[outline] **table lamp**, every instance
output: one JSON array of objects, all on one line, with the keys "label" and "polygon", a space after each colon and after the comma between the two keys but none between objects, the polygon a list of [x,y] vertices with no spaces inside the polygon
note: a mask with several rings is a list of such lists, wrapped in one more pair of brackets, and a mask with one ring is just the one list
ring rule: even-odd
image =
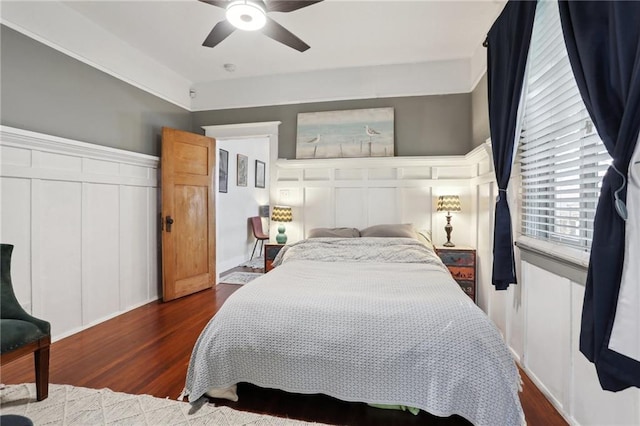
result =
[{"label": "table lamp", "polygon": [[281,223],[278,228],[278,233],[276,237],[276,242],[279,244],[285,244],[287,240],[287,237],[285,233],[285,229],[284,222],[292,222],[292,211],[291,207],[285,206],[274,206],[272,211],[271,220]]},{"label": "table lamp", "polygon": [[459,196],[455,195],[446,195],[438,197],[437,206],[437,212],[447,211],[447,223],[445,227],[447,238],[447,242],[443,244],[446,247],[454,247],[455,245],[450,241],[451,233],[453,228],[451,224],[451,216],[450,212],[460,212],[461,208]]}]

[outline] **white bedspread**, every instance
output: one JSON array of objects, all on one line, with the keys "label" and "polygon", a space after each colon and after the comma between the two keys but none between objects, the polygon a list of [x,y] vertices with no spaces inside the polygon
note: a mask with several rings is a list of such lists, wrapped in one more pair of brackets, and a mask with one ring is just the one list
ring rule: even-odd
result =
[{"label": "white bedspread", "polygon": [[[477,425],[521,425],[525,421],[518,397],[519,373],[495,326],[464,293],[433,254],[427,249],[422,263],[381,263],[365,254],[381,250],[367,248],[367,239],[351,239],[336,249],[332,243],[320,250],[318,240],[307,246],[303,243],[288,249],[282,265],[238,290],[227,300],[202,333],[194,347],[187,376],[186,390],[192,403],[211,388],[224,388],[242,382],[299,393],[323,393],[343,400],[382,404],[397,404],[417,407],[439,416],[458,414]],[[322,262],[317,259],[332,259],[333,253],[344,249],[346,243],[352,253],[351,260]],[[395,242],[376,239],[379,244],[387,244],[385,252],[396,250],[398,245],[412,240]],[[296,250],[301,258],[313,255],[314,260],[296,260]],[[408,251],[423,251],[411,242]]]}]

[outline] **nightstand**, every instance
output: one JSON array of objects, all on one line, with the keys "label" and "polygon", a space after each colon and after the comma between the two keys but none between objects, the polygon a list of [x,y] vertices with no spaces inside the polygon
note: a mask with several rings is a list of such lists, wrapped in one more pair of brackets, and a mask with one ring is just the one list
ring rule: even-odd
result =
[{"label": "nightstand", "polygon": [[450,272],[453,277],[464,291],[475,303],[476,289],[476,250],[470,247],[450,247],[438,246],[434,248],[438,255]]},{"label": "nightstand", "polygon": [[264,259],[265,257],[265,265],[264,269],[265,273],[273,269],[272,263],[275,258],[279,252],[284,246],[284,244],[265,244],[264,246],[265,254]]}]

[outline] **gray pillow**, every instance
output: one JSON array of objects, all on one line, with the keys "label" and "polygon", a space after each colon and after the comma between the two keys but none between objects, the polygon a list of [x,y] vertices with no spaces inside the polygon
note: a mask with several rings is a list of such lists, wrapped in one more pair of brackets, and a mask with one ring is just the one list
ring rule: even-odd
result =
[{"label": "gray pillow", "polygon": [[345,238],[360,237],[360,233],[358,229],[354,228],[349,228],[343,227],[341,228],[315,228],[310,230],[307,238],[319,238],[323,237],[340,238]]},{"label": "gray pillow", "polygon": [[376,225],[360,230],[360,237],[399,237],[417,239],[418,235],[412,224],[384,224],[382,225]]}]

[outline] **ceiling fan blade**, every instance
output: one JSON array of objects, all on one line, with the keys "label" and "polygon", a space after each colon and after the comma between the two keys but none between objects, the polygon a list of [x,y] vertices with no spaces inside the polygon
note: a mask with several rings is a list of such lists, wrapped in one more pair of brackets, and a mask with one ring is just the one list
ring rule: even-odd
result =
[{"label": "ceiling fan blade", "polygon": [[224,20],[217,23],[207,37],[203,43],[203,46],[210,47],[214,47],[234,32],[236,28],[226,20]]},{"label": "ceiling fan blade", "polygon": [[308,45],[292,33],[269,17],[267,17],[266,25],[263,27],[262,32],[269,37],[277,41],[301,52],[304,52],[311,47]]},{"label": "ceiling fan blade", "polygon": [[267,7],[266,1],[264,0],[253,0],[254,2],[255,3],[256,3],[261,7],[267,12],[269,11]]},{"label": "ceiling fan blade", "polygon": [[291,12],[320,2],[324,0],[267,0],[265,1],[266,7],[267,12]]},{"label": "ceiling fan blade", "polygon": [[226,0],[197,0],[199,1],[208,4],[218,7],[222,8],[226,8],[228,6],[229,2]]}]

